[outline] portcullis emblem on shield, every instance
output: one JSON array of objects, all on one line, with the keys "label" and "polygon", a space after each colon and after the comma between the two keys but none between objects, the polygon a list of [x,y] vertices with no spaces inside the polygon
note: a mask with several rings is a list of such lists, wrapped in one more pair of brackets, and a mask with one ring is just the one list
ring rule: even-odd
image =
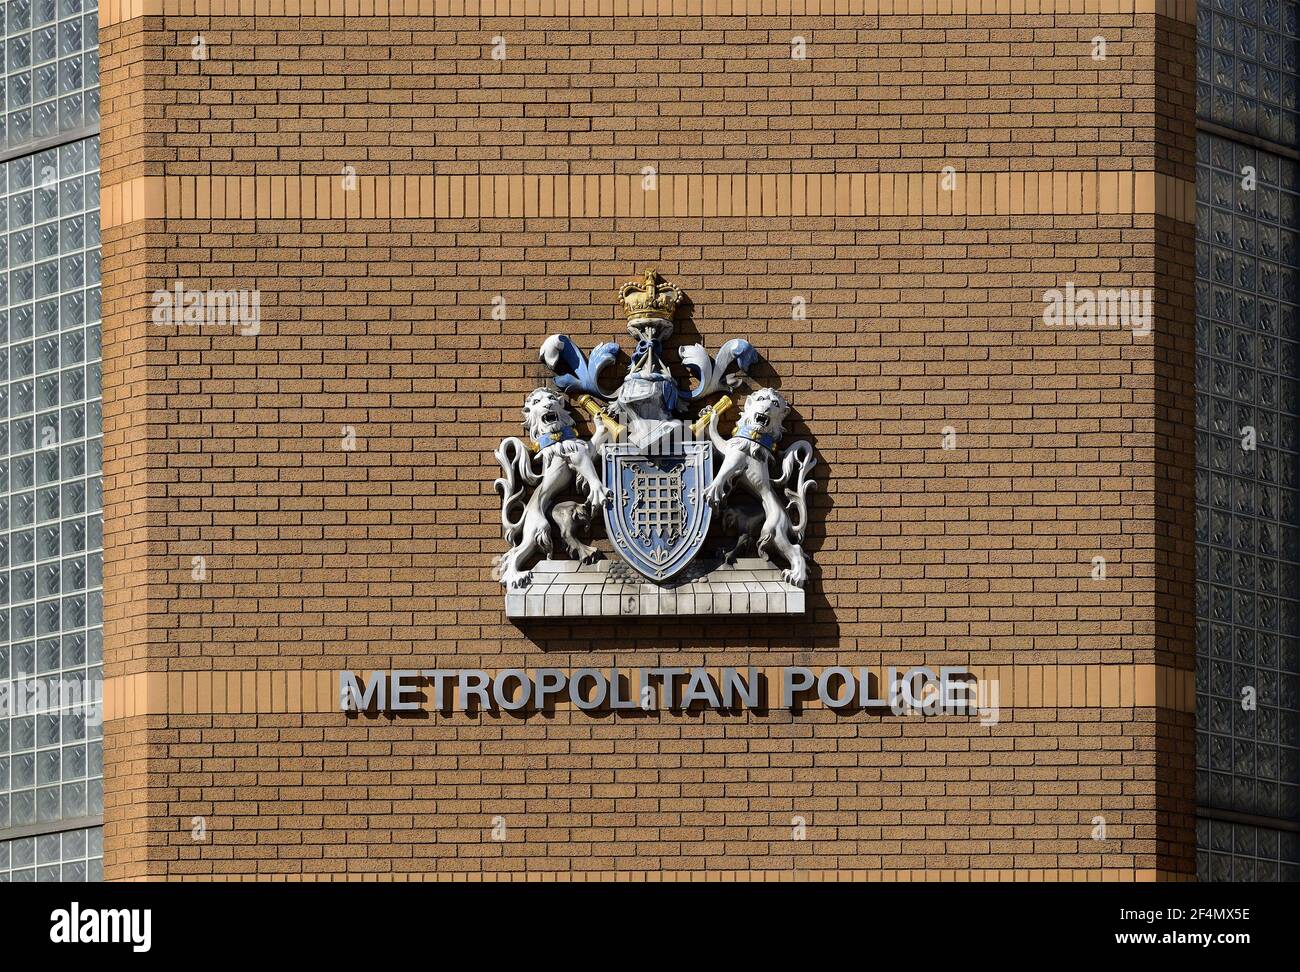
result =
[{"label": "portcullis emblem on shield", "polygon": [[672,452],[648,455],[631,442],[604,445],[604,482],[611,484],[614,499],[605,509],[606,530],[617,552],[639,571],[657,582],[670,578],[693,559],[703,545],[711,520],[711,509],[703,500],[703,492],[711,485],[713,469],[712,447],[706,442],[677,442]]}]

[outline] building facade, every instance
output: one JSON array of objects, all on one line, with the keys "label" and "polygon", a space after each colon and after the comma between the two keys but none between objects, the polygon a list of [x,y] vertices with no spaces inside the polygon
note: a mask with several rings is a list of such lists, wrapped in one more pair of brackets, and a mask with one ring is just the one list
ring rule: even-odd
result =
[{"label": "building facade", "polygon": [[[21,880],[96,877],[115,879],[632,879],[1141,880],[1286,878],[1295,862],[1294,436],[1295,5],[1201,5],[1167,0],[591,0],[579,2],[124,0],[87,14],[61,4],[5,3],[9,389],[8,677],[104,673],[102,731],[49,713],[9,719],[0,869]],[[553,377],[537,356],[548,334],[566,333],[585,350],[623,330],[617,289],[652,266],[686,293],[669,351],[747,336],[763,357],[750,371],[791,404],[790,426],[818,455],[801,615],[514,619],[493,567],[503,554],[493,449],[520,430],[519,402]],[[964,666],[997,691],[996,719],[836,713],[823,705],[761,711],[348,713],[339,710],[339,673],[402,669],[869,668]],[[1134,296],[1133,311],[1112,319],[1079,308],[1104,291]],[[100,488],[99,225],[103,225],[103,474]],[[103,121],[91,115],[102,51]],[[1249,164],[1258,188],[1237,192]]]}]

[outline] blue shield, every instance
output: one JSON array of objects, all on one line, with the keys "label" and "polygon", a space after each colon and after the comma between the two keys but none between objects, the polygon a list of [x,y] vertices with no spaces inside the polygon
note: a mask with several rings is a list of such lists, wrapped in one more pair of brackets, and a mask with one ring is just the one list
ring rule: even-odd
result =
[{"label": "blue shield", "polygon": [[712,445],[708,442],[689,441],[674,444],[674,452],[647,454],[637,445],[627,442],[606,444],[603,448],[604,482],[614,493],[613,503],[605,509],[606,529],[615,550],[637,570],[653,581],[663,582],[685,567],[700,551],[711,521],[711,510],[703,499],[704,490],[711,484],[713,475]]}]

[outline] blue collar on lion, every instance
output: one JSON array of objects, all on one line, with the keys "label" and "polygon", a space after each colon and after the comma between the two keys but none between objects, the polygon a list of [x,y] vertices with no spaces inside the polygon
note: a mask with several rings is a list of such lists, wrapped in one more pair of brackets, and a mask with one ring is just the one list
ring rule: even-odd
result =
[{"label": "blue collar on lion", "polygon": [[539,451],[544,450],[549,447],[568,440],[576,438],[576,433],[571,425],[561,429],[559,435],[542,434],[536,441]]},{"label": "blue collar on lion", "polygon": [[749,423],[742,423],[737,428],[734,434],[739,437],[746,438],[758,443],[770,450],[774,449],[775,437],[770,433]]}]

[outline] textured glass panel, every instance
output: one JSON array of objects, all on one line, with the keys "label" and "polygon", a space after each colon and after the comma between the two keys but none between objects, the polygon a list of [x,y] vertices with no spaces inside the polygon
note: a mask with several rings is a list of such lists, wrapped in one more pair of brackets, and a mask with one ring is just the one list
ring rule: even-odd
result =
[{"label": "textured glass panel", "polygon": [[96,9],[82,10],[83,4],[42,2],[34,5],[28,0],[6,0],[0,4],[0,29],[4,36],[0,48],[0,126],[0,149],[15,149],[37,140],[48,139],[98,122],[98,17]]},{"label": "textured glass panel", "polygon": [[[1293,488],[1300,461],[1296,401],[1281,390],[1300,379],[1300,357],[1281,331],[1297,316],[1296,298],[1278,286],[1295,257],[1294,226],[1283,225],[1280,214],[1295,200],[1300,181],[1295,162],[1203,132],[1198,139],[1198,266],[1217,287],[1198,286],[1197,522],[1198,550],[1198,759],[1199,805],[1286,819],[1300,819],[1300,728],[1295,699],[1300,660],[1289,643],[1300,615],[1295,536],[1300,510]],[[1204,858],[1202,875],[1240,872],[1229,856]],[[1241,31],[1228,25],[1210,41],[1240,52]],[[1224,4],[1224,25],[1234,24],[1225,12],[1245,10],[1244,4]],[[1243,178],[1253,171],[1256,189],[1242,190]],[[1247,429],[1254,431],[1254,449],[1242,448]],[[10,515],[26,518],[26,510],[14,505]],[[1278,859],[1273,855],[1270,874],[1277,871]],[[1248,866],[1262,874],[1263,863]]]},{"label": "textured glass panel", "polygon": [[[0,882],[23,882],[102,881],[102,829],[90,828],[0,841]],[[78,794],[68,794],[69,787],[63,787],[65,799],[79,799]]]},{"label": "textured glass panel", "polygon": [[1200,0],[1198,7],[1198,37],[1197,104],[1199,117],[1226,127],[1287,145],[1297,145],[1297,0],[1241,0]]},{"label": "textured glass panel", "polygon": [[1294,882],[1300,879],[1300,834],[1263,828],[1245,824],[1202,818],[1197,822],[1197,865],[1198,879],[1203,881],[1234,882],[1262,881],[1277,882]]},{"label": "textured glass panel", "polygon": [[[12,217],[1,232],[11,285],[0,308],[6,326],[0,330],[0,403],[0,656],[9,697],[23,706],[0,721],[0,834],[9,827],[58,821],[102,814],[101,646],[102,552],[99,388],[88,378],[99,357],[98,281],[86,269],[98,263],[98,139],[88,139],[0,164],[0,211]],[[11,865],[0,868],[0,880],[99,879],[99,829],[3,841]]]}]

